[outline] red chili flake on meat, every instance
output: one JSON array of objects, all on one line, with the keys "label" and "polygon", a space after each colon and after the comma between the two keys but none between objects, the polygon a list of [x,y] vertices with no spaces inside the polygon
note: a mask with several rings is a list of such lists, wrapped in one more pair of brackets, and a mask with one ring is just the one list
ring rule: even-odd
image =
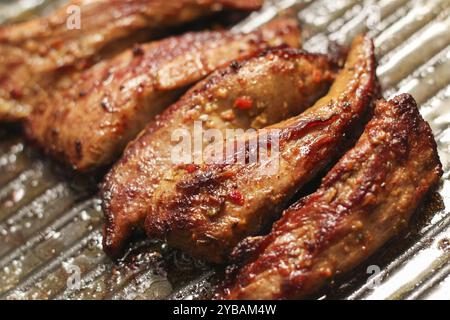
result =
[{"label": "red chili flake on meat", "polygon": [[189,173],[193,173],[199,169],[199,167],[197,165],[193,164],[188,164],[187,166],[186,164],[185,170]]},{"label": "red chili flake on meat", "polygon": [[450,252],[450,239],[446,238],[445,238],[441,240],[440,240],[438,244],[439,249],[440,249],[445,252]]},{"label": "red chili flake on meat", "polygon": [[82,61],[79,65],[79,67],[81,70],[85,70],[89,68],[93,65],[93,62],[88,60],[86,60]]},{"label": "red chili flake on meat", "polygon": [[12,89],[10,92],[11,97],[14,99],[21,99],[23,96],[23,92],[18,89]]},{"label": "red chili flake on meat", "polygon": [[227,171],[223,173],[222,176],[225,179],[230,179],[234,177],[235,175],[235,173],[231,171]]},{"label": "red chili flake on meat", "polygon": [[55,49],[61,48],[64,44],[64,43],[63,39],[56,39],[58,40],[54,40],[51,44],[51,47]]},{"label": "red chili flake on meat", "polygon": [[237,98],[235,102],[235,107],[242,110],[247,110],[252,108],[253,106],[253,101],[251,98],[245,97],[239,97],[241,98]]},{"label": "red chili flake on meat", "polygon": [[312,76],[312,81],[316,83],[320,83],[322,79],[322,75],[320,71],[316,70],[314,70]]},{"label": "red chili flake on meat", "polygon": [[244,205],[245,199],[244,201],[244,197],[239,191],[235,190],[234,192],[233,190],[229,196],[229,200],[233,203],[240,206]]}]

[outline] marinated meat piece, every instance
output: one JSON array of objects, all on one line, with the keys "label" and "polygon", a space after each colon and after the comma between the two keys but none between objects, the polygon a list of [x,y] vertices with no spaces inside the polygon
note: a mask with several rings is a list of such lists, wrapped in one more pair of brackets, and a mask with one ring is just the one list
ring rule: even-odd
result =
[{"label": "marinated meat piece", "polygon": [[227,299],[295,299],[307,297],[331,281],[335,275],[349,271],[366,259],[407,225],[410,218],[431,188],[437,184],[442,174],[442,169],[433,135],[429,126],[421,117],[414,100],[410,95],[404,94],[388,102],[380,100],[375,109],[375,114],[356,146],[343,157],[324,179],[318,191],[302,200],[285,212],[281,220],[276,223],[268,236],[247,239],[238,246],[233,254],[248,261],[234,271],[238,273],[218,296]]},{"label": "marinated meat piece", "polygon": [[[335,64],[326,56],[307,53],[296,49],[274,49],[241,62],[235,62],[225,69],[216,72],[197,85],[178,102],[165,111],[156,121],[148,126],[135,142],[129,145],[122,158],[108,175],[103,186],[103,202],[106,224],[104,235],[104,250],[111,255],[116,255],[133,228],[142,228],[147,209],[150,205],[153,192],[161,180],[172,179],[168,174],[175,165],[171,154],[178,143],[178,138],[173,139],[173,134],[182,130],[188,137],[194,137],[195,124],[200,122],[204,130],[218,129],[225,135],[227,129],[239,129],[260,128],[283,120],[298,114],[310,106],[327,91],[335,75]],[[185,170],[195,170],[195,166],[185,161],[188,166],[181,166]],[[202,141],[204,148],[210,142]]]},{"label": "marinated meat piece", "polygon": [[[203,164],[193,173],[188,173],[181,168],[174,168],[168,175],[175,178],[161,183],[154,194],[146,221],[146,231],[150,238],[167,238],[171,246],[182,249],[196,257],[218,263],[226,261],[232,248],[245,237],[257,234],[279,216],[297,192],[307,185],[317,174],[338,159],[357,135],[366,115],[371,111],[372,100],[377,91],[373,42],[368,37],[358,37],[353,43],[344,70],[340,72],[328,95],[320,100],[303,114],[267,128],[267,130],[279,130],[279,155],[266,160],[248,164],[237,162],[229,164],[229,159],[247,159],[253,152],[249,146],[257,145],[264,133],[249,134],[236,144],[248,146],[245,150],[239,150],[228,159],[226,164]],[[289,89],[278,91],[281,98]],[[277,168],[277,170],[267,170],[267,168]]]},{"label": "marinated meat piece", "polygon": [[176,101],[187,88],[220,66],[240,57],[252,54],[268,47],[282,45],[299,46],[299,30],[297,24],[290,20],[279,20],[250,34],[236,34],[228,32],[210,32],[190,33],[137,47],[121,54],[111,60],[103,61],[77,76],[60,82],[58,90],[41,93],[32,113],[25,121],[25,130],[28,138],[44,149],[48,153],[64,161],[78,171],[88,171],[111,163],[123,150],[128,142],[136,137],[145,125],[172,103]]},{"label": "marinated meat piece", "polygon": [[52,13],[48,17],[14,25],[0,27],[0,120],[15,120],[25,118],[31,110],[31,106],[24,103],[23,98],[30,94],[33,84],[38,78],[47,77],[54,71],[62,72],[61,68],[71,66],[83,68],[94,55],[106,55],[111,56],[113,52],[117,52],[140,40],[149,39],[162,29],[183,24],[225,8],[232,8],[244,10],[256,10],[262,5],[260,0],[95,0],[72,0],[70,3]]}]

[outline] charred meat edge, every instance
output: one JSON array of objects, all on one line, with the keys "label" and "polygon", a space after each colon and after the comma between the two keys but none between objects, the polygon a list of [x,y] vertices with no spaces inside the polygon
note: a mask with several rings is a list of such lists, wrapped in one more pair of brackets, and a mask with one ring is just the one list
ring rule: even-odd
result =
[{"label": "charred meat edge", "polygon": [[[104,249],[111,255],[116,255],[133,228],[138,229],[142,227],[153,191],[174,165],[170,160],[170,147],[171,135],[174,131],[183,128],[192,132],[194,122],[206,117],[213,120],[210,124],[206,124],[208,129],[214,128],[224,131],[231,128],[246,129],[259,127],[288,118],[301,112],[312,104],[327,91],[335,76],[336,64],[326,56],[312,54],[293,49],[277,49],[264,52],[241,62],[235,62],[225,69],[218,71],[196,86],[178,102],[167,110],[138,137],[127,149],[123,157],[107,177],[102,189],[105,216],[107,221],[104,236]],[[236,107],[236,102],[245,99],[251,102],[252,108],[240,109]],[[283,98],[279,98],[277,89],[289,90]],[[227,113],[232,113],[233,118],[223,117]],[[187,169],[195,170],[196,166],[192,165]],[[253,81],[258,81],[258,86],[253,85]]]},{"label": "charred meat edge", "polygon": [[276,223],[268,236],[245,239],[234,251],[235,260],[241,259],[241,264],[229,269],[230,284],[220,291],[218,297],[226,299],[295,299],[307,297],[330,282],[335,276],[349,271],[365,260],[379,248],[406,227],[412,215],[428,193],[438,182],[443,173],[437,150],[437,146],[430,127],[422,118],[412,97],[406,93],[388,102],[382,100],[376,105],[374,118],[370,121],[357,145],[343,157],[324,179],[318,191],[300,201],[285,212],[281,220]]},{"label": "charred meat edge", "polygon": [[[223,0],[215,1],[183,0],[175,1],[153,0],[141,0],[119,1],[101,0],[89,1],[73,0],[45,17],[17,24],[0,27],[0,55],[3,59],[0,68],[0,121],[17,121],[27,117],[33,108],[25,98],[33,93],[38,81],[47,79],[55,74],[67,73],[70,69],[81,70],[99,60],[110,57],[130,47],[135,43],[144,41],[162,35],[162,29],[180,25],[228,8],[249,11],[260,9],[263,2],[259,0]],[[72,5],[79,6],[81,14],[81,30],[67,28],[71,17],[68,10]]]},{"label": "charred meat edge", "polygon": [[[364,35],[355,39],[344,69],[339,73],[328,95],[302,114],[276,125],[268,127],[280,130],[280,158],[279,171],[267,174],[264,169],[266,164],[238,165],[203,165],[194,173],[174,173],[173,176],[181,175],[177,183],[162,183],[154,194],[152,204],[146,220],[146,231],[150,238],[167,238],[170,245],[183,250],[196,257],[216,263],[227,262],[231,248],[247,236],[257,235],[263,228],[278,218],[297,192],[307,185],[316,175],[337,160],[354,142],[371,109],[373,98],[377,91],[374,51],[372,40]],[[245,138],[249,141],[258,139],[258,133]]]},{"label": "charred meat edge", "polygon": [[65,88],[40,93],[32,114],[23,122],[27,138],[45,151],[54,158],[70,166],[75,170],[83,172],[93,171],[108,165],[118,158],[129,142],[137,136],[142,129],[160,113],[178,99],[187,88],[227,62],[255,53],[272,45],[299,43],[297,23],[289,19],[281,19],[269,24],[254,32],[247,34],[226,32],[198,32],[186,34],[143,45],[140,51],[129,50],[109,61],[102,62],[83,72],[67,83]]}]

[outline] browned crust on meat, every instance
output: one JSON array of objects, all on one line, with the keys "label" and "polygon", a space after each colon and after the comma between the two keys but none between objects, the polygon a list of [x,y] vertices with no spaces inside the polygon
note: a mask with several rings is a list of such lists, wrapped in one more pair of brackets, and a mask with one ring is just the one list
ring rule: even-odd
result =
[{"label": "browned crust on meat", "polygon": [[[246,130],[250,128],[258,128],[296,115],[312,104],[326,92],[335,76],[335,66],[327,56],[312,54],[293,49],[274,49],[240,62],[234,62],[228,67],[218,71],[196,86],[177,103],[173,105],[147,127],[135,141],[129,145],[122,158],[108,175],[102,188],[104,211],[107,221],[104,236],[104,249],[110,254],[116,253],[132,229],[141,227],[152,198],[153,192],[162,180],[168,180],[168,174],[175,165],[171,160],[171,135],[176,130],[182,129],[192,132],[194,122],[206,117],[204,124],[205,130],[214,128],[223,131],[234,128]],[[254,107],[248,110],[237,110],[234,104],[237,99],[244,96],[251,100]],[[233,113],[233,118],[223,118],[223,114],[229,112]]]},{"label": "browned crust on meat", "polygon": [[218,297],[229,299],[293,299],[307,297],[331,281],[336,274],[347,272],[359,264],[405,227],[424,197],[438,182],[443,173],[437,150],[437,146],[430,127],[422,118],[412,97],[406,93],[388,102],[378,101],[374,117],[367,126],[363,135],[355,147],[345,155],[324,179],[318,191],[288,209],[266,237],[249,239],[236,248],[234,255],[248,261],[234,269],[237,274],[230,275],[231,283],[222,289]]},{"label": "browned crust on meat", "polygon": [[[27,96],[33,93],[32,87],[40,80],[50,77],[53,72],[62,73],[61,68],[73,67],[78,70],[100,59],[112,56],[128,48],[134,43],[149,39],[161,33],[161,29],[181,25],[225,8],[254,11],[261,7],[262,1],[256,0],[183,0],[175,1],[153,0],[72,0],[70,3],[53,12],[47,17],[19,24],[0,27],[0,121],[16,121],[25,118],[31,110],[32,105],[25,105]],[[68,23],[72,22],[75,15],[71,8],[80,8],[80,17],[81,29],[68,28]]]},{"label": "browned crust on meat", "polygon": [[249,34],[235,34],[228,32],[209,32],[189,33],[182,36],[169,38],[129,50],[111,60],[101,62],[81,74],[61,80],[58,89],[54,92],[50,90],[41,94],[32,113],[25,121],[25,130],[28,138],[44,149],[47,153],[68,164],[78,171],[90,171],[109,164],[119,156],[128,142],[134,138],[145,126],[151,120],[179,97],[189,85],[199,80],[217,68],[241,56],[250,55],[272,45],[287,44],[298,45],[299,41],[297,24],[288,19],[280,21]]},{"label": "browned crust on meat", "polygon": [[[369,112],[376,86],[375,61],[372,41],[366,37],[359,37],[354,43],[344,70],[340,73],[328,95],[320,100],[303,114],[268,128],[280,129],[280,163],[278,172],[266,174],[261,164],[243,165],[202,165],[197,172],[189,174],[175,168],[173,176],[180,176],[175,182],[161,183],[154,195],[151,207],[146,222],[146,229],[149,237],[167,238],[171,245],[186,251],[196,257],[215,262],[222,262],[226,260],[231,249],[246,236],[258,234],[265,225],[276,219],[293,195],[337,158],[355,137],[357,129],[363,122],[362,118]],[[259,139],[257,134],[246,137],[247,141]],[[238,192],[242,201],[233,201]]]},{"label": "browned crust on meat", "polygon": [[[144,131],[130,144],[122,157],[107,176],[102,188],[104,213],[107,221],[104,234],[104,250],[111,255],[117,255],[125,240],[134,228],[139,228],[144,222],[138,222],[144,219],[153,188],[151,184],[158,183],[154,179],[153,170],[148,170],[148,166],[152,161],[145,157],[146,150],[149,149],[147,140],[152,140],[153,134],[166,125],[168,121],[175,117],[177,113],[182,114],[194,106],[187,102],[191,96],[202,97],[203,90],[215,86],[215,82],[221,81],[225,76],[219,73],[198,85],[180,102],[171,107],[154,121],[150,123]],[[219,55],[213,51],[208,56],[218,59],[224,64],[234,59],[244,59],[258,54],[267,47],[285,45],[296,48],[300,46],[300,31],[296,22],[289,19],[279,19],[248,35],[226,35],[234,40],[226,41],[218,37],[224,33],[214,33],[220,40],[217,45],[208,40],[208,42],[213,48],[217,48],[218,52],[227,51]],[[172,72],[168,71],[182,72],[184,65],[183,59],[177,63],[173,63],[173,59],[168,59],[173,64],[172,68],[165,65],[160,73],[164,75],[164,80],[160,82],[160,87],[172,88]],[[238,51],[233,54],[231,49],[233,41]],[[233,62],[232,69],[236,69],[238,62]],[[210,69],[219,67],[219,63],[215,63]],[[192,57],[193,61],[198,61],[197,57]],[[181,81],[187,81],[181,77]]]}]

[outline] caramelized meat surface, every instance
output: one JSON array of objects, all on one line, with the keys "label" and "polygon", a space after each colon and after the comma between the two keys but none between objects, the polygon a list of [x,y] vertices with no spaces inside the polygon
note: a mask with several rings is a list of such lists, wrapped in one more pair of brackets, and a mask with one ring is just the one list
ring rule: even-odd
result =
[{"label": "caramelized meat surface", "polygon": [[410,95],[404,94],[388,102],[380,100],[375,109],[375,114],[356,146],[343,157],[324,179],[318,191],[302,200],[285,212],[282,218],[276,223],[268,236],[247,239],[238,246],[233,254],[247,261],[237,268],[237,275],[219,296],[226,299],[288,299],[303,298],[312,294],[331,281],[336,274],[347,272],[359,264],[405,227],[418,206],[432,187],[436,185],[442,173],[435,140],[429,126],[421,117],[414,100]]},{"label": "caramelized meat surface", "polygon": [[[145,227],[149,237],[166,238],[172,246],[184,250],[197,257],[217,263],[226,261],[232,248],[245,237],[258,234],[263,228],[277,218],[296,193],[342,154],[350,142],[354,141],[358,127],[364,123],[363,118],[370,110],[372,99],[376,92],[375,60],[372,40],[366,37],[359,37],[354,41],[344,68],[338,75],[327,96],[318,101],[315,105],[300,115],[266,128],[279,131],[279,155],[268,160],[249,164],[236,163],[226,164],[208,164],[206,160],[194,173],[188,173],[181,168],[173,168],[169,174],[173,179],[163,181],[155,192],[147,218]],[[263,133],[259,131],[244,137],[242,145],[249,146],[260,140]],[[251,151],[248,147],[243,151],[239,150],[230,159],[243,157],[247,159]],[[280,98],[290,89],[278,91]]]},{"label": "caramelized meat surface", "polygon": [[84,72],[60,81],[57,90],[42,92],[36,100],[34,109],[24,122],[27,137],[43,148],[48,153],[71,165],[75,170],[88,171],[109,164],[122,152],[128,142],[134,138],[154,117],[179,98],[187,88],[220,66],[240,57],[254,53],[271,46],[285,45],[299,46],[299,31],[297,25],[290,20],[280,20],[249,34],[236,34],[229,32],[205,32],[191,33],[136,47],[123,53],[112,59],[101,62]]},{"label": "caramelized meat surface", "polygon": [[34,82],[41,78],[45,78],[55,71],[61,72],[61,68],[73,67],[80,68],[103,55],[111,55],[138,41],[150,38],[165,28],[183,24],[225,8],[232,8],[246,10],[257,10],[261,5],[261,1],[256,0],[118,0],[73,0],[47,17],[19,24],[1,27],[0,32],[0,120],[16,120],[26,117],[32,109],[22,99],[31,93]]},{"label": "caramelized meat surface", "polygon": [[[202,125],[203,130],[217,129],[225,135],[227,129],[238,129],[261,128],[299,114],[326,93],[335,76],[335,66],[327,56],[310,54],[296,49],[274,49],[240,62],[234,62],[228,67],[214,73],[191,90],[178,102],[165,111],[154,123],[150,124],[136,140],[129,145],[123,156],[106,178],[103,188],[103,201],[106,224],[104,235],[104,250],[111,255],[116,254],[133,228],[142,228],[146,213],[151,203],[153,193],[160,182],[172,180],[172,167],[180,167],[182,172],[195,170],[196,166],[187,161],[179,166],[174,161],[172,154],[179,142],[177,137],[173,138],[174,133],[183,129],[185,135],[195,138],[196,123]],[[206,147],[209,142],[202,139],[202,147]]]}]

